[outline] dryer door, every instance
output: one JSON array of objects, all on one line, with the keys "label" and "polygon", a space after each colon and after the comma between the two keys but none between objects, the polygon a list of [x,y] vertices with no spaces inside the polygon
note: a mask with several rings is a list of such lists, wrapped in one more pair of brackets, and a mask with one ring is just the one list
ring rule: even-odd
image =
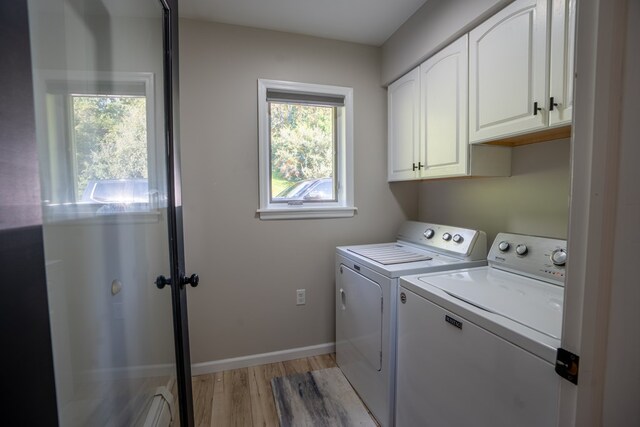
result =
[{"label": "dryer door", "polygon": [[338,297],[337,316],[338,328],[341,332],[341,338],[351,344],[377,372],[381,370],[382,332],[382,290],[379,284],[369,279],[341,263],[338,286]]}]

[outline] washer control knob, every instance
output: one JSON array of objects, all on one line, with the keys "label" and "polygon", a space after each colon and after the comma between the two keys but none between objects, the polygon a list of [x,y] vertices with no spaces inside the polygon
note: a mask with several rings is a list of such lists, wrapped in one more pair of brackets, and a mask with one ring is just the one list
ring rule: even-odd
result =
[{"label": "washer control knob", "polygon": [[552,252],[552,253],[550,258],[554,265],[558,266],[562,266],[566,264],[567,255],[566,251],[563,249],[557,249]]},{"label": "washer control knob", "polygon": [[430,239],[434,236],[435,233],[434,230],[429,228],[423,234],[425,238]]},{"label": "washer control knob", "polygon": [[498,248],[501,252],[505,252],[509,250],[510,246],[510,243],[506,241],[501,241],[498,246]]},{"label": "washer control knob", "polygon": [[519,255],[523,256],[527,254],[528,250],[527,246],[524,244],[518,244],[516,248],[516,253]]},{"label": "washer control knob", "polygon": [[442,237],[443,240],[447,241],[451,240],[452,237],[450,233],[444,233]]},{"label": "washer control knob", "polygon": [[453,237],[453,241],[456,243],[462,243],[464,239],[463,238],[460,234],[455,234]]}]

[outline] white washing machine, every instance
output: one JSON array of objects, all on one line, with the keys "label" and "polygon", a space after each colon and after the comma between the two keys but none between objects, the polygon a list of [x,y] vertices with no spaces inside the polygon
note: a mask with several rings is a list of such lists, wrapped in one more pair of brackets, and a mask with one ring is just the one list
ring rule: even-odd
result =
[{"label": "white washing machine", "polygon": [[379,244],[338,247],[336,257],[336,357],[338,365],[359,395],[380,424],[385,427],[394,425],[396,326],[396,308],[399,276],[404,275],[486,265],[487,242],[485,232],[448,226],[408,221],[399,229],[397,242]]},{"label": "white washing machine", "polygon": [[554,371],[556,352],[560,346],[566,253],[566,242],[562,240],[502,233],[496,237],[488,256],[488,266],[441,273],[416,275],[401,278],[398,314],[398,334],[396,426],[404,426],[555,426],[557,422],[560,378]]}]

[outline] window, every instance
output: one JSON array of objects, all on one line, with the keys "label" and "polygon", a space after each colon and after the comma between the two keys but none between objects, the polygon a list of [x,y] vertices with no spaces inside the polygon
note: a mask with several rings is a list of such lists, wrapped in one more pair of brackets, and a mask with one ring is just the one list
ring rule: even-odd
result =
[{"label": "window", "polygon": [[258,83],[259,121],[259,150],[260,207],[258,211],[261,219],[315,218],[346,217],[354,216],[356,209],[353,205],[353,92],[351,88],[259,79]]},{"label": "window", "polygon": [[40,87],[36,94],[43,98],[35,104],[40,108],[39,117],[46,118],[37,124],[42,133],[41,168],[45,219],[50,220],[89,217],[127,212],[155,212],[161,203],[166,203],[166,189],[162,187],[164,167],[156,155],[157,147],[155,123],[156,107],[154,101],[154,81],[152,73],[65,73],[47,72],[38,80]]},{"label": "window", "polygon": [[90,94],[70,94],[69,99],[71,106],[72,119],[70,136],[72,141],[73,182],[75,190],[75,201],[83,203],[132,203],[134,199],[133,194],[134,186],[137,191],[135,199],[139,201],[148,191],[148,185],[145,191],[142,185],[148,181],[148,159],[146,109],[146,96],[133,96]]}]

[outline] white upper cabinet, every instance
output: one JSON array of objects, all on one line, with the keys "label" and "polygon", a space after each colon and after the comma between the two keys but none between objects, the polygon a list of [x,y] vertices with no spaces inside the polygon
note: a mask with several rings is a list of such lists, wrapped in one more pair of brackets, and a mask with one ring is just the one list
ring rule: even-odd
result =
[{"label": "white upper cabinet", "polygon": [[[502,143],[514,143],[513,137],[572,123],[576,0],[515,0],[470,32],[431,57],[388,87],[388,181],[394,181],[462,176],[510,176],[510,150],[497,145],[477,144],[503,139]],[[539,141],[558,136],[555,132],[542,132],[537,135]]]},{"label": "white upper cabinet", "polygon": [[510,176],[511,153],[510,148],[486,145],[468,146],[468,36],[464,35],[388,87],[388,129],[389,134],[388,181],[395,181],[467,176]]},{"label": "white upper cabinet", "polygon": [[419,177],[420,157],[419,140],[420,76],[419,69],[416,68],[392,84],[388,88],[388,181],[394,181],[415,179]]},{"label": "white upper cabinet", "polygon": [[574,57],[576,10],[576,0],[552,0],[551,38],[550,49],[550,83],[549,126],[570,124],[572,119],[574,76]]},{"label": "white upper cabinet", "polygon": [[516,0],[473,30],[469,33],[469,138],[471,142],[480,142],[546,127],[548,122],[548,87],[547,72],[548,68],[547,39],[547,0]]},{"label": "white upper cabinet", "polygon": [[420,166],[425,165],[420,174],[422,178],[466,175],[468,171],[467,103],[468,95],[468,37],[465,35],[433,56],[420,66],[420,85],[421,89],[420,112]]}]

